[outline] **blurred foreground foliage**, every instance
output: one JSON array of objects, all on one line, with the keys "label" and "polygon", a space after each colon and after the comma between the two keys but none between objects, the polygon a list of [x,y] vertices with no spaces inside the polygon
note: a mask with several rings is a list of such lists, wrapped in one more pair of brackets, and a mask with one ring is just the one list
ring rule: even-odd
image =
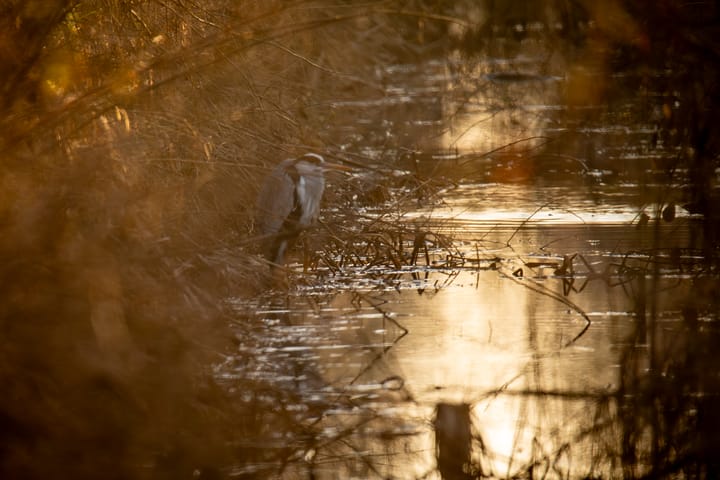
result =
[{"label": "blurred foreground foliage", "polygon": [[229,339],[224,297],[262,283],[263,265],[256,264],[238,239],[247,233],[257,177],[279,156],[307,146],[299,115],[317,83],[305,55],[317,57],[319,28],[327,15],[306,2],[209,2],[61,1],[19,0],[0,3],[0,226],[2,346],[0,350],[0,478],[215,478],[219,466],[254,460],[246,451],[231,462],[230,439],[254,435],[269,423],[246,402],[237,404],[211,380],[207,366],[223,352]]}]

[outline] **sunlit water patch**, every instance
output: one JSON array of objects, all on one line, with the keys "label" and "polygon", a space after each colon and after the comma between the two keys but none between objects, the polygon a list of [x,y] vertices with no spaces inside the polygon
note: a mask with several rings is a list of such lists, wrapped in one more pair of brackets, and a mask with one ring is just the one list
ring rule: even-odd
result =
[{"label": "sunlit water patch", "polygon": [[[660,210],[662,205],[644,203],[640,197],[638,186],[634,184],[607,186],[597,190],[564,186],[532,186],[517,184],[464,184],[440,193],[441,203],[408,214],[414,217],[428,217],[439,221],[449,220],[462,224],[537,226],[602,224],[631,226],[637,224],[642,213],[651,214]],[[690,214],[678,206],[676,218],[687,218]]]}]

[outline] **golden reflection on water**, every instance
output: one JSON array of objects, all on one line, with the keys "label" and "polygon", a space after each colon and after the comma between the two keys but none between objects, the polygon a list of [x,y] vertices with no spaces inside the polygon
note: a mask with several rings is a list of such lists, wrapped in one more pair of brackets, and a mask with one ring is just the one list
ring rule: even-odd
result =
[{"label": "golden reflection on water", "polygon": [[[419,315],[411,322],[408,338],[393,353],[397,363],[407,380],[408,388],[419,401],[437,404],[445,403],[474,405],[482,396],[514,381],[523,374],[533,354],[528,350],[526,325],[523,319],[527,316],[528,300],[521,287],[493,272],[484,272],[480,277],[469,275],[456,279],[459,285],[442,292],[429,301],[417,306]],[[515,437],[518,411],[512,398],[496,398],[485,405],[485,411],[474,407],[475,425],[482,432],[475,432],[490,441],[488,445],[497,456],[498,461],[492,467],[493,471],[502,471],[504,460],[512,456]],[[479,278],[481,284],[473,284]]]},{"label": "golden reflection on water", "polygon": [[[376,384],[390,374],[399,375],[413,404],[424,406],[426,416],[439,404],[471,405],[474,438],[482,440],[487,449],[486,456],[475,461],[493,474],[504,476],[528,464],[539,441],[549,448],[561,438],[567,439],[587,425],[590,420],[586,415],[589,399],[561,398],[563,393],[588,393],[601,391],[616,381],[616,354],[611,347],[622,335],[609,328],[617,319],[611,315],[595,316],[605,321],[603,326],[571,346],[566,345],[583,328],[585,321],[564,305],[494,271],[466,271],[457,276],[451,285],[440,291],[420,295],[410,289],[385,295],[393,317],[409,331],[394,345],[391,337],[399,332],[386,320],[384,326],[370,314],[355,317],[362,328],[339,328],[339,339],[347,345],[380,344],[378,332],[382,330],[389,349],[378,361],[371,354],[364,357],[371,367],[364,370],[355,383]],[[420,434],[408,441],[413,452],[425,452],[422,464],[432,469],[435,448],[432,435]],[[344,320],[331,320],[331,325],[345,323],[350,312],[350,294],[340,294],[332,301],[330,309],[347,312]],[[340,373],[363,367],[334,362],[335,368],[325,370],[329,380],[337,382]],[[396,456],[395,467],[401,471],[409,466]],[[602,288],[587,292],[603,301]],[[558,398],[535,395],[531,392],[561,394]],[[430,428],[431,420],[428,416],[425,427]]]},{"label": "golden reflection on water", "polygon": [[[638,222],[640,211],[652,214],[660,208],[653,204],[645,204],[637,193],[636,185],[608,185],[603,187],[603,193],[593,195],[585,189],[560,186],[539,188],[520,183],[514,184],[486,183],[462,185],[442,193],[442,205],[423,208],[406,215],[411,218],[430,218],[437,223],[448,221],[458,222],[464,228],[480,225],[487,226],[507,225],[515,227],[522,225],[549,227],[556,225],[570,226],[587,225],[614,225],[631,227]],[[678,208],[677,219],[687,219],[689,215],[684,209]]]},{"label": "golden reflection on water", "polygon": [[[471,274],[458,277],[454,285],[431,298],[417,297],[407,305],[398,306],[409,310],[408,327],[410,332],[404,341],[392,352],[395,360],[406,377],[415,397],[447,402],[462,402],[467,400],[466,395],[472,396],[472,392],[496,388],[519,374],[518,368],[528,356],[525,341],[526,333],[522,320],[526,314],[526,299],[520,291],[521,287],[501,278],[494,272],[485,272],[479,277]],[[481,285],[474,284],[480,278]]]}]

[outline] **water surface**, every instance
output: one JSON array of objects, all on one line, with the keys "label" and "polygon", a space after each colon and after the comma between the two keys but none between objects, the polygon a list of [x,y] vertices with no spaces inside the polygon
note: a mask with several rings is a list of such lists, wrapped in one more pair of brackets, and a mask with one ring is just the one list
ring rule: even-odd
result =
[{"label": "water surface", "polygon": [[[442,203],[407,214],[432,232],[451,234],[457,246],[452,258],[428,236],[418,262],[398,269],[348,268],[284,295],[236,304],[239,310],[253,319],[252,335],[242,331],[241,353],[254,359],[251,363],[223,370],[224,375],[252,376],[295,391],[299,410],[321,410],[307,427],[317,437],[311,448],[300,441],[297,446],[303,468],[322,478],[333,478],[339,470],[347,477],[439,478],[452,476],[453,463],[472,463],[474,471],[495,477],[511,476],[553,461],[556,471],[575,479],[592,474],[613,476],[617,469],[598,448],[598,438],[613,443],[612,436],[590,434],[616,408],[611,400],[620,387],[628,348],[646,358],[646,342],[637,336],[639,288],[650,279],[651,265],[663,258],[656,286],[670,293],[657,301],[661,337],[683,331],[680,308],[691,287],[692,273],[681,264],[692,264],[691,235],[693,219],[681,210],[672,223],[653,218],[639,226],[639,211],[656,212],[657,207],[640,204],[632,185],[614,185],[600,192],[572,187],[498,184],[464,184],[441,193]],[[462,437],[458,429],[471,431],[465,454],[439,459],[437,442]]]}]

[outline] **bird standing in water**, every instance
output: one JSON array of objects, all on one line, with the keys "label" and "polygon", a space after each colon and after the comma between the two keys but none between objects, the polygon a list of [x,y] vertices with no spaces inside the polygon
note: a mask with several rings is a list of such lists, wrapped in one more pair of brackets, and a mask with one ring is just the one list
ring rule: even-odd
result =
[{"label": "bird standing in water", "polygon": [[301,232],[315,223],[319,214],[321,201],[325,185],[324,172],[331,169],[348,170],[348,168],[341,165],[327,163],[322,156],[314,153],[308,153],[299,157],[284,160],[274,169],[266,179],[257,199],[257,227],[265,242],[264,253],[267,259],[274,264],[280,265],[284,263],[286,254]]}]

